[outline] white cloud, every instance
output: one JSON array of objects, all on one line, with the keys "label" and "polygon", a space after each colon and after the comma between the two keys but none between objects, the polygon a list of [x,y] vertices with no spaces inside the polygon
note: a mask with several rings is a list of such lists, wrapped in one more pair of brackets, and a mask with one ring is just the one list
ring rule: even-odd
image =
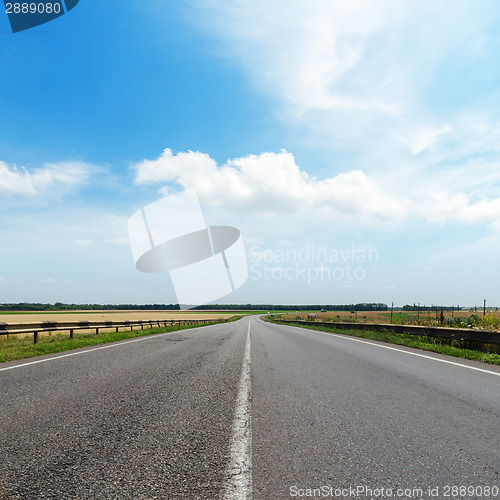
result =
[{"label": "white cloud", "polygon": [[165,149],[162,155],[156,160],[146,160],[136,166],[136,183],[143,184],[165,182],[176,182],[185,188],[196,188],[202,203],[212,206],[224,206],[249,209],[258,213],[286,213],[304,211],[320,214],[352,215],[391,222],[402,219],[406,210],[403,202],[385,193],[376,182],[361,171],[355,170],[322,180],[318,180],[300,169],[296,163],[293,155],[283,150],[279,153],[264,153],[230,160],[224,165],[219,167],[215,161],[206,154],[198,152],[182,152],[174,155],[170,149]]},{"label": "white cloud", "polygon": [[70,188],[78,186],[84,183],[90,175],[91,166],[87,164],[78,162],[72,163],[65,163],[45,164],[43,168],[40,168],[30,171],[23,167],[19,167],[0,161],[0,197],[18,196],[31,196],[44,195],[51,191],[55,193],[63,192]]},{"label": "white cloud", "polygon": [[[475,199],[460,190],[454,192],[432,188],[432,178],[427,186],[421,185],[419,190],[409,191],[404,195],[397,196],[385,190],[377,181],[360,170],[353,170],[320,180],[300,169],[293,155],[284,150],[279,153],[264,153],[230,160],[221,167],[207,154],[189,151],[174,155],[170,149],[165,149],[162,155],[155,160],[146,160],[136,165],[136,184],[176,183],[186,189],[192,188],[196,189],[202,203],[209,206],[246,210],[252,213],[262,213],[287,215],[299,212],[311,217],[354,216],[364,223],[374,223],[391,224],[400,222],[411,214],[433,223],[443,223],[454,221],[464,224],[492,224],[500,227],[500,197],[486,197]],[[167,186],[165,194],[172,193],[172,186]]]},{"label": "white cloud", "polygon": [[[222,0],[218,1],[192,0],[192,18],[218,43],[220,52],[241,66],[254,84],[262,91],[291,105],[299,110],[343,108],[377,109],[386,112],[410,109],[443,63],[460,53],[460,60],[476,59],[478,41],[482,40],[483,51],[485,34],[481,28],[491,22],[491,6],[473,6],[468,2],[457,0],[402,2],[395,0],[358,0],[354,2],[315,0],[274,0],[270,2],[254,2],[247,0]],[[442,13],[446,11],[447,23],[442,22]]]},{"label": "white cloud", "polygon": [[5,162],[0,162],[0,193],[2,196],[15,194],[28,195],[34,195],[36,192],[31,180],[30,174],[24,169],[19,170],[16,166],[10,167]]},{"label": "white cloud", "polygon": [[381,29],[390,11],[393,15],[399,11],[395,0],[362,0],[354,2],[326,2],[322,0],[276,0],[272,2],[246,2],[239,0],[228,0],[221,2],[193,2],[201,13],[200,23],[223,44],[222,51],[239,62],[259,88],[295,106],[302,112],[312,108],[323,109],[335,107],[359,108],[383,105],[373,96],[364,100],[353,98],[352,94],[346,95],[341,91],[333,92],[332,87],[354,68],[364,56],[366,38]]},{"label": "white cloud", "polygon": [[[156,160],[145,160],[136,166],[137,174],[135,181],[138,184],[156,183],[175,180],[184,169],[190,176],[195,176],[199,173],[214,172],[217,170],[217,163],[206,154],[190,151],[186,153],[181,152],[173,156],[171,149],[166,148],[161,157]],[[167,190],[164,194],[168,194]]]},{"label": "white cloud", "polygon": [[474,202],[463,192],[457,193],[438,192],[431,190],[425,200],[415,205],[415,213],[423,217],[430,222],[443,223],[449,221],[454,221],[469,225],[492,223],[495,228],[499,228],[500,218],[500,198],[485,199]]},{"label": "white cloud", "polygon": [[412,156],[418,155],[418,154],[431,148],[437,141],[439,137],[452,131],[453,131],[453,127],[449,124],[440,128],[426,127],[419,127],[404,136],[400,136],[399,140],[409,146]]},{"label": "white cloud", "polygon": [[[497,35],[491,20],[498,17],[498,6],[492,2],[476,6],[464,0],[405,2],[394,0],[361,0],[353,2],[314,0],[274,0],[270,2],[252,2],[248,0],[193,1],[192,17],[217,44],[218,52],[241,68],[259,91],[275,99],[279,111],[286,124],[293,124],[294,141],[298,147],[305,145],[311,150],[324,150],[342,154],[348,151],[355,159],[357,167],[369,172],[390,171],[396,176],[401,168],[401,141],[408,145],[409,160],[417,159],[420,152],[430,150],[434,154],[438,144],[452,140],[473,150],[480,157],[485,149],[499,144],[498,137],[488,136],[486,131],[477,131],[475,140],[459,123],[465,115],[476,114],[476,120],[490,126],[497,119],[499,108],[495,72],[488,88],[484,83],[497,57]],[[483,60],[484,68],[477,68],[479,55]],[[442,23],[444,12],[448,22]],[[482,86],[475,92],[479,80]],[[445,168],[454,168],[448,163]]]}]

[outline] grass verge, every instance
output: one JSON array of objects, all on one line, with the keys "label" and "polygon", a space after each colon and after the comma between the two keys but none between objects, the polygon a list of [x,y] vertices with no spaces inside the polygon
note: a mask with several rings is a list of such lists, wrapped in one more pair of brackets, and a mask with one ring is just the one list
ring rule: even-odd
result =
[{"label": "grass verge", "polygon": [[[425,336],[417,336],[406,334],[402,334],[386,331],[352,330],[321,326],[315,326],[314,324],[306,325],[293,322],[286,322],[287,325],[296,326],[309,329],[330,332],[345,335],[386,342],[388,343],[410,347],[466,359],[474,360],[496,365],[500,365],[500,355],[475,349],[461,347],[458,345],[461,341],[443,339]],[[276,324],[284,324],[269,317],[264,317],[265,320]]]},{"label": "grass verge", "polygon": [[97,335],[93,333],[87,333],[76,335],[72,340],[67,333],[59,333],[49,336],[41,338],[37,344],[34,344],[32,336],[21,338],[12,335],[0,337],[0,363],[34,357],[42,355],[56,353],[91,346],[162,333],[178,331],[234,321],[239,319],[243,316],[235,316],[225,321],[215,321],[202,325],[198,324],[155,328],[144,330],[109,332],[104,332]]}]

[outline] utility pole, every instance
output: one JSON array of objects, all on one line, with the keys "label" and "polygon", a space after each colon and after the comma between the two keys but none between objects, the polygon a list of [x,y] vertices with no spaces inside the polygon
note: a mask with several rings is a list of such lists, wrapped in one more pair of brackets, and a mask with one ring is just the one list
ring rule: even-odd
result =
[{"label": "utility pole", "polygon": [[483,317],[485,317],[486,313],[486,299],[484,299],[483,308]]}]

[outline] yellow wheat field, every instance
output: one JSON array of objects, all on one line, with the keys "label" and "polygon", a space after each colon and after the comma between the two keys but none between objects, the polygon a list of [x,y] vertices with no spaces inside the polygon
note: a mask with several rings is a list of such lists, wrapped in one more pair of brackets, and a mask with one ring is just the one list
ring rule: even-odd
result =
[{"label": "yellow wheat field", "polygon": [[143,320],[192,319],[208,319],[229,318],[235,315],[233,312],[223,311],[209,311],[205,312],[161,310],[156,311],[120,311],[66,311],[50,313],[4,314],[0,315],[0,322],[11,323],[33,323],[49,321],[61,322],[86,321],[118,321]]}]

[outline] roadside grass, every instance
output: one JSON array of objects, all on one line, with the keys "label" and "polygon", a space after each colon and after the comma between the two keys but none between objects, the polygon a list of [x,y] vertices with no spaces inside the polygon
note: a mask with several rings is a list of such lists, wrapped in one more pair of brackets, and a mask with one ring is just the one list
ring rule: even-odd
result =
[{"label": "roadside grass", "polygon": [[[338,328],[322,326],[317,326],[312,323],[307,325],[294,322],[286,322],[285,325],[296,326],[315,330],[335,333],[348,336],[359,337],[371,340],[381,341],[393,344],[415,348],[461,358],[466,359],[474,360],[496,365],[500,365],[500,354],[485,352],[475,348],[465,348],[460,341],[452,339],[444,339],[426,336],[418,336],[406,334],[402,334],[386,331],[352,330],[347,330]],[[265,320],[276,324],[285,324],[278,321],[274,321],[272,317],[264,317]]]},{"label": "roadside grass", "polygon": [[235,321],[243,316],[234,316],[225,321],[215,321],[205,324],[181,325],[141,330],[112,332],[103,332],[98,335],[94,333],[75,333],[74,339],[69,338],[69,333],[55,333],[49,336],[39,336],[39,342],[34,344],[32,335],[20,338],[19,336],[15,335],[0,336],[0,363],[67,351],[84,347],[92,346],[168,332],[172,332]]}]

